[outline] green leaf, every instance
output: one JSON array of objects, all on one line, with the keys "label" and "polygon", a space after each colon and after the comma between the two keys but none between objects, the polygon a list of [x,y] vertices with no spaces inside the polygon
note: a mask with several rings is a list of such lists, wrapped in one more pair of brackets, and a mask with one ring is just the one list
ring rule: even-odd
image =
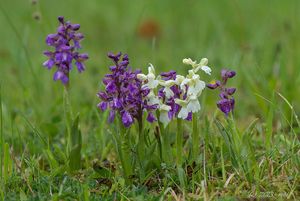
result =
[{"label": "green leaf", "polygon": [[81,167],[81,155],[82,139],[81,132],[79,128],[79,114],[78,114],[73,122],[71,130],[71,137],[70,135],[71,141],[70,139],[71,145],[71,150],[69,154],[69,168],[71,172],[74,171],[79,170]]},{"label": "green leaf", "polygon": [[47,158],[49,163],[52,170],[57,168],[59,166],[58,163],[52,153],[51,150],[47,149],[46,151],[45,149],[45,154]]},{"label": "green leaf", "polygon": [[3,178],[5,183],[6,183],[9,177],[12,173],[12,160],[10,156],[9,148],[10,148],[8,143],[5,143],[4,146],[4,150],[3,167]]}]

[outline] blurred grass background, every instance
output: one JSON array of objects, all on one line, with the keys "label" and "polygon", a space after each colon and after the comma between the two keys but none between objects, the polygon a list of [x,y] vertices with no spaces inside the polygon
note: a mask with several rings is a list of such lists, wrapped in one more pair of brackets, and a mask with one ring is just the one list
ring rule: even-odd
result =
[{"label": "blurred grass background", "polygon": [[[73,23],[81,24],[81,31],[85,36],[82,52],[87,52],[91,58],[86,62],[86,71],[80,75],[75,68],[71,73],[71,102],[74,113],[80,112],[80,123],[83,136],[82,156],[84,169],[89,172],[95,159],[103,160],[109,157],[115,162],[114,152],[111,152],[113,146],[110,133],[113,128],[106,124],[106,114],[98,111],[96,93],[103,87],[101,81],[111,64],[106,55],[108,51],[128,53],[133,68],[147,69],[148,63],[153,63],[158,72],[174,70],[181,74],[185,74],[189,67],[182,65],[182,59],[188,57],[198,61],[206,56],[213,71],[212,76],[200,74],[204,81],[219,79],[221,68],[228,68],[237,71],[237,76],[229,81],[229,86],[237,87],[235,117],[237,127],[244,132],[230,132],[232,138],[243,136],[243,142],[237,145],[237,154],[241,163],[246,165],[246,170],[239,171],[246,174],[233,177],[235,172],[230,163],[222,137],[222,131],[210,128],[209,121],[215,115],[217,95],[216,91],[205,90],[201,98],[202,106],[201,137],[205,138],[204,150],[202,154],[208,153],[207,167],[212,197],[222,194],[240,194],[241,189],[262,190],[278,192],[290,192],[290,195],[298,195],[299,167],[299,127],[295,126],[295,118],[291,112],[299,113],[300,60],[299,56],[300,46],[300,0],[216,0],[212,1],[194,0],[85,0],[0,0],[0,79],[3,113],[4,139],[7,149],[16,165],[21,164],[11,175],[5,187],[11,192],[7,195],[11,200],[15,196],[17,201],[32,186],[40,199],[43,195],[47,200],[52,188],[54,195],[61,191],[63,185],[75,187],[66,188],[66,192],[76,193],[81,185],[84,192],[88,192],[91,184],[99,182],[94,179],[89,179],[82,185],[77,177],[70,177],[65,185],[66,176],[56,177],[57,171],[48,171],[49,160],[45,151],[48,147],[58,159],[62,159],[56,150],[64,148],[65,123],[63,117],[63,87],[61,83],[52,81],[54,70],[49,71],[41,65],[46,59],[42,51],[51,49],[45,45],[46,35],[55,32],[58,24],[57,16],[62,15]],[[222,189],[223,182],[219,174],[224,152],[225,163],[223,179],[226,184],[228,176],[234,180],[228,189]],[[283,95],[293,105],[293,111],[277,92]],[[247,176],[255,179],[249,185],[244,181]],[[251,123],[255,131],[251,132],[245,129]],[[32,175],[32,179],[28,182],[23,175]],[[43,144],[42,137],[49,145]],[[244,154],[249,152],[253,158]],[[69,184],[70,180],[77,185]],[[251,151],[244,151],[250,147]]]},{"label": "blurred grass background", "polygon": [[[132,67],[145,70],[150,61],[161,72],[173,69],[181,73],[185,73],[188,67],[182,65],[182,59],[188,57],[199,60],[203,57],[207,57],[213,70],[212,77],[202,76],[207,81],[218,78],[220,70],[225,67],[236,70],[238,76],[228,84],[237,87],[235,116],[241,126],[248,124],[250,120],[259,117],[262,122],[266,119],[270,104],[262,98],[275,100],[278,96],[272,99],[274,90],[283,94],[294,105],[296,112],[300,110],[299,103],[300,99],[298,86],[300,82],[299,58],[300,42],[299,30],[300,12],[300,2],[296,0],[267,0],[261,1],[257,0],[249,1],[243,0],[213,1],[191,0],[147,0],[143,1],[137,0],[126,1],[118,0],[89,0],[85,1],[73,0],[38,0],[36,4],[29,0],[1,0],[1,8],[0,21],[2,28],[0,34],[0,78],[2,86],[5,128],[8,132],[12,128],[10,122],[15,122],[16,128],[21,134],[20,138],[24,137],[22,131],[28,129],[23,119],[18,114],[24,114],[32,123],[40,128],[47,135],[56,135],[63,122],[61,118],[63,109],[61,104],[63,88],[61,84],[52,82],[54,70],[50,72],[41,65],[47,58],[41,53],[48,48],[45,43],[46,34],[55,32],[58,24],[57,16],[62,15],[73,23],[81,24],[80,32],[85,35],[82,52],[87,52],[91,58],[86,62],[86,71],[79,75],[74,68],[71,74],[71,100],[75,112],[80,112],[86,134],[85,138],[91,137],[99,123],[95,121],[96,105],[98,101],[95,94],[101,89],[101,79],[108,70],[109,60],[105,57],[108,51],[129,53]],[[202,115],[212,114],[215,109],[216,92],[207,90],[202,98],[203,106]],[[156,39],[144,36],[138,31],[149,21],[154,24]],[[284,102],[279,100],[275,107],[286,115],[290,115],[289,109]],[[28,143],[36,143],[35,138]],[[10,140],[19,136],[10,136]]]}]

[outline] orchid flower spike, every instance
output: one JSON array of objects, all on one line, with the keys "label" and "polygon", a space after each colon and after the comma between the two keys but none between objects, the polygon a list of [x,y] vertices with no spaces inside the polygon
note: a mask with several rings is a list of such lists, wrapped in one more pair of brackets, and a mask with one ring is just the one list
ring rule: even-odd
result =
[{"label": "orchid flower spike", "polygon": [[185,58],[184,60],[183,58],[183,63],[187,65],[191,65],[193,69],[193,70],[196,74],[200,69],[204,71],[207,74],[211,75],[211,68],[207,66],[208,62],[208,59],[206,58],[202,58],[200,62],[198,64],[197,61],[194,61],[190,58]]}]

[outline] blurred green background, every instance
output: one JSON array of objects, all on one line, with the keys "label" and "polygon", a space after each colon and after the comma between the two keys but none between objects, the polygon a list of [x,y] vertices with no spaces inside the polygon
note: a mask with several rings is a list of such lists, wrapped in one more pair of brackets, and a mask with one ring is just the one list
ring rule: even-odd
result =
[{"label": "blurred green background", "polygon": [[[82,52],[87,52],[91,58],[86,62],[86,71],[79,75],[75,68],[71,73],[71,101],[75,112],[80,112],[86,137],[93,133],[101,120],[95,120],[97,100],[96,94],[101,88],[101,79],[108,70],[110,62],[106,57],[107,51],[128,53],[131,60],[131,66],[145,70],[150,62],[154,64],[159,72],[167,71],[172,69],[184,74],[188,70],[187,66],[182,65],[182,58],[189,57],[198,60],[206,56],[209,60],[209,65],[213,70],[212,76],[202,76],[205,81],[219,79],[221,68],[229,68],[237,71],[237,76],[229,82],[229,85],[237,87],[235,115],[241,126],[257,116],[264,122],[270,104],[264,99],[271,99],[274,90],[283,94],[295,107],[296,111],[300,110],[299,104],[300,64],[299,52],[300,48],[299,24],[300,20],[300,0],[254,0],[250,1],[242,0],[217,0],[213,1],[191,0],[133,0],[129,1],[119,0],[39,0],[35,3],[29,0],[1,0],[0,22],[1,26],[0,39],[0,77],[2,89],[4,113],[6,122],[5,129],[10,130],[9,122],[13,119],[20,133],[26,128],[24,120],[16,114],[22,114],[45,133],[55,135],[63,122],[61,118],[63,112],[62,103],[63,85],[52,81],[54,70],[49,71],[41,65],[47,58],[42,54],[45,49],[52,49],[46,46],[45,41],[47,34],[55,32],[58,24],[57,16],[62,15],[73,23],[81,24],[81,31],[85,36],[82,46]],[[206,90],[201,100],[203,108],[202,115],[212,115],[216,108],[217,92]],[[275,106],[285,114],[289,116],[289,108],[279,99]],[[155,39],[148,35],[154,34]],[[273,100],[278,99],[276,94]]]}]

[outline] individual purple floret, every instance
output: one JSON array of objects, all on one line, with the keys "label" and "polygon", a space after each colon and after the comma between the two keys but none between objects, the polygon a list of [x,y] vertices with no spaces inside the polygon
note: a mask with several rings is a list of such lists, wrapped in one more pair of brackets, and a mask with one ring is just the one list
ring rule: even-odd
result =
[{"label": "individual purple floret", "polygon": [[[115,54],[109,53],[108,56],[115,63],[110,68],[111,73],[104,76],[103,82],[105,86],[105,90],[101,91],[97,94],[101,101],[97,106],[103,111],[110,107],[110,111],[108,120],[111,122],[114,120],[117,113],[121,115],[121,120],[125,127],[130,127],[134,122],[134,118],[141,122],[142,118],[143,110],[145,108],[142,97],[147,95],[149,91],[141,89],[142,82],[137,78],[137,74],[141,72],[139,70],[133,71],[128,67],[129,63],[128,55],[124,53],[123,58],[121,53]],[[149,116],[149,121],[153,120],[154,116]]]},{"label": "individual purple floret", "polygon": [[55,48],[55,51],[45,51],[44,53],[49,59],[42,64],[50,70],[54,65],[57,67],[57,71],[54,74],[53,78],[56,82],[56,80],[61,80],[63,84],[68,84],[69,80],[69,72],[72,68],[72,64],[74,60],[78,70],[80,72],[84,71],[85,69],[83,62],[88,59],[88,55],[86,53],[80,54],[77,50],[81,48],[80,41],[84,38],[83,34],[77,32],[80,28],[80,24],[72,24],[68,21],[65,22],[64,17],[60,16],[58,20],[60,24],[57,30],[57,33],[49,34],[46,39],[46,44]]},{"label": "individual purple floret", "polygon": [[217,107],[227,116],[234,109],[235,101],[232,95],[235,93],[236,89],[237,88],[228,88],[226,87],[227,81],[230,78],[234,77],[236,74],[236,72],[234,71],[226,70],[222,70],[221,72],[221,76],[222,80],[220,82],[219,80],[214,83],[207,84],[207,87],[211,89],[215,89],[218,88],[220,89],[220,93],[219,95],[221,99],[217,103]]}]

